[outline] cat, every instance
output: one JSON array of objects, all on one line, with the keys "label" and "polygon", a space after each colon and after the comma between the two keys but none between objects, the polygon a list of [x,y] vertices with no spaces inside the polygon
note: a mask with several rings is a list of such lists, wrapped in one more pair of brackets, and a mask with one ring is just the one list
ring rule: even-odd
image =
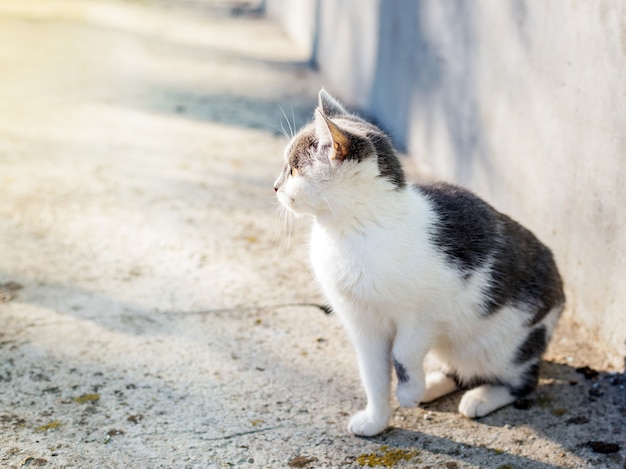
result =
[{"label": "cat", "polygon": [[468,418],[479,418],[530,393],[537,386],[540,361],[565,304],[562,280],[550,250],[529,231],[464,188],[445,183],[421,183],[409,185],[390,139],[376,126],[349,112],[322,88],[313,121],[301,128],[286,147],[283,168],[274,186],[280,204],[292,214],[313,216],[309,258],[318,282],[356,350],[361,380],[368,400],[365,408],[351,417],[348,428],[354,435],[373,436],[387,429],[391,416],[391,376],[394,368],[397,380],[396,396],[400,406],[411,407],[431,401],[459,389],[467,389],[460,401],[459,412]]}]

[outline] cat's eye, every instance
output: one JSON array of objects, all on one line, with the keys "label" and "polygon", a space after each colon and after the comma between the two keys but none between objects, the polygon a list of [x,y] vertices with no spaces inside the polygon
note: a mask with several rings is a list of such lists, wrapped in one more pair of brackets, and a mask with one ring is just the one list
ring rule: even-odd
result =
[{"label": "cat's eye", "polygon": [[298,175],[298,171],[295,167],[291,167],[290,170],[290,176],[294,177]]}]

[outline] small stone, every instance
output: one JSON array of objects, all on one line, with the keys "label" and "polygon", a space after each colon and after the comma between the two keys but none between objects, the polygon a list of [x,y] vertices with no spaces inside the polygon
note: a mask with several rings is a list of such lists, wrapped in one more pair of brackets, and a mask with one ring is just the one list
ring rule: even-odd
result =
[{"label": "small stone", "polygon": [[112,436],[123,435],[126,433],[122,430],[116,429],[110,429],[107,433],[108,436]]},{"label": "small stone", "polygon": [[289,467],[298,468],[304,468],[308,466],[310,464],[319,460],[315,457],[297,456],[289,461],[288,464]]},{"label": "small stone", "polygon": [[601,390],[595,387],[594,387],[590,389],[589,390],[588,392],[591,397],[600,397],[604,395],[604,392]]},{"label": "small stone", "polygon": [[586,444],[591,447],[592,451],[596,453],[607,454],[619,452],[621,448],[618,444],[614,443],[608,443],[600,441],[590,441]]},{"label": "small stone", "polygon": [[521,398],[519,399],[518,399],[513,402],[513,406],[515,409],[522,410],[529,410],[533,405],[533,401],[529,399],[525,398]]},{"label": "small stone", "polygon": [[580,416],[575,416],[568,419],[565,423],[568,425],[579,425],[584,424],[589,422],[589,418],[583,415],[578,415]]},{"label": "small stone", "polygon": [[20,462],[20,466],[26,467],[35,466],[43,466],[47,465],[48,461],[46,459],[40,458],[29,457],[31,456],[25,458]]},{"label": "small stone", "polygon": [[141,414],[134,414],[136,415],[131,415],[127,417],[127,421],[128,421],[134,424],[137,424],[145,417]]},{"label": "small stone", "polygon": [[598,371],[595,370],[587,366],[583,366],[583,367],[576,368],[576,372],[583,374],[583,375],[587,380],[591,380],[595,379],[599,375]]}]

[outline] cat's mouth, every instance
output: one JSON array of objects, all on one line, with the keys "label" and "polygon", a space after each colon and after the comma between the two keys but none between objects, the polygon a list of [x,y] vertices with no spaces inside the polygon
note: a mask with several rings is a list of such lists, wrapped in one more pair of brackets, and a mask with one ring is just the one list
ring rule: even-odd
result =
[{"label": "cat's mouth", "polygon": [[308,206],[308,205],[299,204],[295,198],[289,196],[283,192],[279,191],[277,194],[279,202],[286,212],[298,218],[299,218],[308,214],[312,214]]},{"label": "cat's mouth", "polygon": [[279,202],[287,209],[293,212],[292,204],[296,201],[295,200],[287,195],[279,188],[276,192]]}]

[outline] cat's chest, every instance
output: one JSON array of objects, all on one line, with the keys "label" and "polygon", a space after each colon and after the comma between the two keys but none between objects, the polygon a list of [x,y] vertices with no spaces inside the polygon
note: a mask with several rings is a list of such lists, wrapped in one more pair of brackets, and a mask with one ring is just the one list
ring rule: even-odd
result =
[{"label": "cat's chest", "polygon": [[390,231],[380,227],[363,232],[356,231],[346,236],[334,236],[316,226],[313,231],[311,242],[311,261],[316,277],[327,294],[337,294],[367,301],[375,301],[376,297],[392,295],[394,291],[401,290],[409,283],[414,281],[427,261],[423,245],[420,245],[419,233],[412,233],[405,226],[403,230]]},{"label": "cat's chest", "polygon": [[347,238],[339,239],[330,236],[321,230],[313,231],[311,242],[311,263],[318,278],[323,284],[328,283],[343,289],[349,288],[354,289],[359,283],[366,282],[373,276],[376,269],[376,256],[371,255],[377,248],[374,244],[372,239],[365,236],[354,236]]}]

